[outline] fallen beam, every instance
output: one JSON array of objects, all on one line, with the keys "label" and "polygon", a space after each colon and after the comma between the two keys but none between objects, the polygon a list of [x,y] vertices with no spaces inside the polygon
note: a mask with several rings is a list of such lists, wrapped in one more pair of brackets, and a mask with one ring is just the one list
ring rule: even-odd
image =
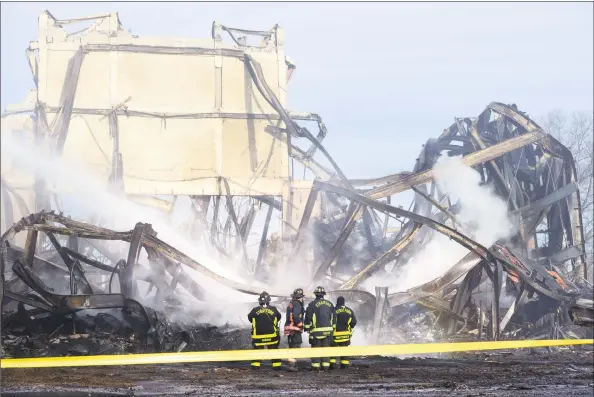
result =
[{"label": "fallen beam", "polygon": [[[538,141],[546,137],[546,133],[539,129],[510,139],[463,157],[462,160],[467,166],[474,166],[497,158],[507,153]],[[413,174],[399,180],[371,190],[366,195],[371,198],[376,199],[381,198],[405,191],[416,185],[423,184],[432,181],[435,177],[433,169]]]}]

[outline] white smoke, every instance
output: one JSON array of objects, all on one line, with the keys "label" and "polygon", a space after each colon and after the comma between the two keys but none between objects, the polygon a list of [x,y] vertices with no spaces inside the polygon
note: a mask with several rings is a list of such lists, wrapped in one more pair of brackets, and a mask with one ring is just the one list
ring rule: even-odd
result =
[{"label": "white smoke", "polygon": [[[65,189],[73,192],[67,196],[76,216],[89,220],[94,214],[106,220],[105,226],[118,230],[131,230],[137,222],[151,223],[159,238],[183,252],[217,274],[234,281],[248,285],[236,272],[237,264],[221,258],[204,238],[199,241],[191,241],[186,233],[179,232],[171,223],[171,218],[167,213],[146,207],[120,196],[116,196],[107,191],[107,184],[82,165],[63,158],[51,158],[42,150],[27,142],[16,141],[12,134],[2,133],[2,154],[19,159],[19,165],[41,174],[50,189],[59,192]],[[441,190],[449,195],[453,201],[460,199],[462,211],[456,217],[464,226],[461,231],[486,246],[511,234],[511,224],[507,217],[506,203],[494,195],[489,187],[480,185],[480,176],[458,158],[441,157],[437,163],[435,169],[436,180]],[[386,278],[372,278],[364,285],[372,294],[375,286],[390,286],[390,292],[403,291],[430,281],[442,275],[467,253],[466,249],[438,233],[434,233],[431,241],[396,273]],[[236,291],[185,267],[185,271],[207,292],[206,302],[200,303],[186,294],[180,296],[185,307],[206,311],[202,318],[193,320],[219,325],[226,323],[245,326],[244,314],[250,301],[255,303],[255,297]],[[306,270],[307,250],[303,250],[291,262],[279,267],[268,287],[278,286],[289,294],[294,288],[303,287],[311,281],[311,275]],[[171,313],[183,321],[187,321],[189,312]],[[304,241],[303,247],[312,246],[311,242]],[[293,245],[280,241],[287,249]],[[313,238],[306,234],[305,239]],[[267,286],[259,285],[263,290]],[[362,333],[358,337],[366,338]]]},{"label": "white smoke", "polygon": [[[462,227],[456,229],[487,247],[499,240],[511,237],[514,232],[513,224],[508,217],[506,202],[495,194],[491,186],[481,185],[481,179],[479,173],[463,163],[460,157],[440,156],[434,168],[435,179],[442,192],[449,195],[452,202],[460,201],[460,213],[455,216]],[[371,277],[364,284],[364,288],[373,293],[375,286],[389,286],[389,293],[405,291],[424,284],[440,277],[467,254],[468,250],[462,246],[441,233],[433,232],[431,240],[415,255],[406,263],[387,277]]]},{"label": "white smoke", "polygon": [[[49,189],[57,193],[69,190],[67,195],[61,195],[74,213],[64,213],[87,221],[96,215],[106,222],[102,225],[119,231],[131,230],[137,222],[149,223],[158,234],[159,238],[192,258],[210,270],[223,277],[245,285],[258,284],[245,281],[232,270],[234,265],[226,262],[214,252],[208,241],[204,237],[199,241],[190,241],[186,233],[181,233],[171,225],[171,219],[168,214],[139,204],[124,197],[114,195],[108,191],[106,182],[102,181],[91,171],[82,164],[69,159],[50,157],[45,150],[6,131],[0,134],[2,155],[18,160],[19,171],[38,173]],[[182,295],[184,305],[189,308],[206,310],[205,314],[198,321],[215,325],[228,323],[234,325],[244,325],[244,321],[237,316],[239,306],[243,310],[247,302],[256,302],[255,296],[238,292],[187,267],[183,267],[186,273],[206,291],[206,301],[201,305],[189,295]],[[180,319],[186,318],[186,313],[168,313]]]}]

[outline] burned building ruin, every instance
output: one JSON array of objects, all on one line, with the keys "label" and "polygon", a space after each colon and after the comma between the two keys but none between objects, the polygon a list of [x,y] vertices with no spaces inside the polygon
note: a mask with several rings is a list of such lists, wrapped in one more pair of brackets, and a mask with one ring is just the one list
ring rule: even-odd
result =
[{"label": "burned building ruin", "polygon": [[[158,236],[159,230],[141,218],[123,230],[114,230],[60,211],[61,195],[94,194],[78,183],[50,187],[41,174],[22,167],[18,155],[2,151],[2,235],[0,239],[0,300],[2,304],[2,347],[11,354],[34,354],[35,348],[15,353],[13,348],[42,334],[46,344],[61,333],[113,336],[115,329],[136,337],[148,351],[217,348],[196,342],[203,333],[224,332],[207,326],[181,327],[165,317],[171,308],[187,310],[188,295],[197,303],[206,300],[201,278],[243,294],[254,295],[265,289],[282,305],[294,286],[275,287],[274,271],[299,262],[308,289],[323,284],[333,297],[343,295],[358,308],[375,341],[424,340],[417,330],[425,329],[440,339],[567,338],[590,331],[582,326],[593,322],[592,286],[587,280],[586,254],[575,162],[570,151],[515,106],[492,102],[476,117],[459,118],[423,147],[412,170],[369,180],[349,180],[322,144],[328,132],[319,114],[286,111],[287,84],[297,68],[284,53],[284,30],[278,25],[267,31],[248,31],[213,23],[211,39],[147,39],[126,32],[115,13],[73,20],[57,20],[47,11],[39,17],[39,38],[26,50],[35,86],[23,104],[10,106],[2,117],[2,135],[34,142],[49,157],[84,163],[113,195],[168,214],[180,196],[191,201],[184,234],[194,239],[205,238],[223,263],[234,262],[241,281],[224,276]],[[439,156],[460,156],[505,202],[518,231],[511,239],[484,246],[472,239],[457,218],[461,205],[439,190],[433,169]],[[430,281],[400,292],[377,286],[373,292],[361,287],[371,276],[396,272],[436,234],[444,235],[469,251],[466,256]],[[412,190],[415,198],[409,210],[391,205],[392,196]],[[479,304],[471,297],[478,289],[489,293],[489,304]],[[69,25],[82,20],[93,21],[85,30],[69,33]],[[257,218],[265,219],[261,231],[253,228]],[[245,342],[245,335],[238,334],[235,347]],[[78,348],[69,353],[87,354],[90,350]],[[502,293],[514,299],[504,305]],[[123,318],[113,315],[113,309],[121,310]],[[112,250],[116,243],[126,250]]]}]

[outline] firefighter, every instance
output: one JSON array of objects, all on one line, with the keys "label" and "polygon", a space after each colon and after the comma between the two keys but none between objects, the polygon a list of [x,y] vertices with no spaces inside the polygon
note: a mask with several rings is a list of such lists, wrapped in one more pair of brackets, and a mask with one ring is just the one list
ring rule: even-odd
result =
[{"label": "firefighter", "polygon": [[[287,338],[289,348],[300,348],[302,344],[302,334],[304,330],[303,322],[305,313],[303,299],[304,296],[303,289],[299,288],[294,290],[291,296],[292,299],[287,308],[285,325],[284,330],[284,334]],[[296,359],[288,359],[289,365],[289,371],[296,372],[297,370]]]},{"label": "firefighter", "polygon": [[[258,350],[266,348],[271,349],[278,349],[280,342],[280,334],[279,323],[281,315],[277,308],[269,305],[272,297],[265,291],[260,294],[258,300],[259,306],[253,308],[248,315],[248,319],[252,325],[252,346]],[[281,359],[272,359],[272,366],[274,370],[281,370]],[[251,369],[260,369],[260,360],[255,360],[251,362]]]},{"label": "firefighter", "polygon": [[[337,299],[335,310],[336,321],[335,329],[333,335],[333,346],[349,346],[351,341],[352,332],[357,323],[357,319],[353,310],[345,306],[345,298],[340,295]],[[346,369],[350,364],[349,357],[338,357],[330,359],[331,368],[335,368],[340,362],[340,369]]]},{"label": "firefighter", "polygon": [[[319,347],[327,347],[331,346],[333,330],[335,323],[335,311],[332,302],[324,299],[325,291],[323,287],[319,286],[314,290],[315,300],[310,303],[306,310],[304,329],[309,333],[309,342],[312,348]],[[327,369],[331,368],[329,358],[311,358],[311,366],[312,370]]]}]

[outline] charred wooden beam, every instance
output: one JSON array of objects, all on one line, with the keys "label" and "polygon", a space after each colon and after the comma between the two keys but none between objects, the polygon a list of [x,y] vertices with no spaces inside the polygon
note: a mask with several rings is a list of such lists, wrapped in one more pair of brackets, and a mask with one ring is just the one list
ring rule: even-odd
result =
[{"label": "charred wooden beam", "polygon": [[373,329],[373,339],[375,344],[379,343],[380,332],[381,328],[382,320],[387,301],[388,291],[388,287],[375,287],[376,303],[374,316]]},{"label": "charred wooden beam", "polygon": [[77,252],[63,246],[63,251],[70,256],[78,260],[96,268],[112,273],[113,272],[119,275],[119,270],[112,266],[107,265],[93,259],[87,257]]},{"label": "charred wooden beam", "polygon": [[522,283],[518,294],[516,298],[512,304],[508,309],[501,322],[499,326],[499,332],[503,333],[514,313],[521,311],[522,308],[528,296],[529,291],[524,283]]},{"label": "charred wooden beam", "polygon": [[491,303],[491,334],[492,340],[498,340],[500,336],[500,299],[501,289],[503,277],[503,269],[501,264],[498,260],[494,267],[494,272],[492,280],[493,290],[493,297]]},{"label": "charred wooden beam", "polygon": [[33,265],[38,237],[38,230],[29,230],[28,232],[24,250],[24,262],[30,266],[34,266]]},{"label": "charred wooden beam", "polygon": [[[452,308],[452,312],[456,314],[461,315],[464,309],[467,305],[470,299],[473,290],[477,287],[481,280],[483,268],[479,266],[473,268],[470,272],[468,272],[462,282],[458,285]],[[447,331],[449,335],[452,335],[455,331],[457,320],[453,319],[450,323]]]},{"label": "charred wooden beam", "polygon": [[250,262],[247,252],[245,239],[241,238],[241,228],[238,221],[233,202],[228,181],[224,178],[219,178],[219,186],[221,183],[224,185],[226,193],[225,195],[227,210],[235,228],[238,238],[239,236],[242,256],[243,257],[244,265],[247,266],[247,270],[249,275],[254,275],[254,269]]},{"label": "charred wooden beam", "polygon": [[307,231],[314,206],[318,196],[318,192],[316,189],[312,188],[309,195],[303,212],[295,239],[292,252],[290,258],[294,258],[299,252],[302,242],[303,238],[303,234]]},{"label": "charred wooden beam", "polygon": [[[511,151],[536,142],[544,138],[546,134],[539,129],[502,142],[463,157],[463,161],[467,166],[472,166],[486,162],[497,158]],[[371,190],[367,195],[369,198],[381,198],[407,190],[412,186],[423,184],[433,180],[434,176],[433,170],[422,171],[422,172],[410,175],[396,182],[388,183],[385,185]]]},{"label": "charred wooden beam", "polygon": [[71,289],[71,293],[74,293],[73,290],[75,287],[81,286],[83,293],[89,294],[93,294],[93,289],[87,279],[79,263],[71,259],[65,251],[54,235],[50,232],[46,232],[46,234],[52,244],[69,270],[70,278]]},{"label": "charred wooden beam", "polygon": [[143,238],[145,234],[152,230],[150,225],[139,223],[137,223],[132,233],[128,255],[124,268],[120,271],[120,290],[125,297],[134,298],[137,294],[137,288],[135,278],[135,274],[138,260],[142,246]]},{"label": "charred wooden beam", "polygon": [[381,255],[375,259],[370,263],[360,272],[344,283],[339,289],[350,289],[354,288],[364,280],[365,280],[366,276],[381,266],[387,264],[391,260],[412,241],[419,231],[422,225],[416,223],[408,234],[402,238],[395,241],[393,245]]},{"label": "charred wooden beam", "polygon": [[262,233],[259,247],[258,254],[256,261],[255,270],[257,272],[261,265],[263,258],[264,254],[266,250],[268,238],[268,231],[272,215],[274,208],[273,206],[268,206],[268,208],[264,227]]}]

